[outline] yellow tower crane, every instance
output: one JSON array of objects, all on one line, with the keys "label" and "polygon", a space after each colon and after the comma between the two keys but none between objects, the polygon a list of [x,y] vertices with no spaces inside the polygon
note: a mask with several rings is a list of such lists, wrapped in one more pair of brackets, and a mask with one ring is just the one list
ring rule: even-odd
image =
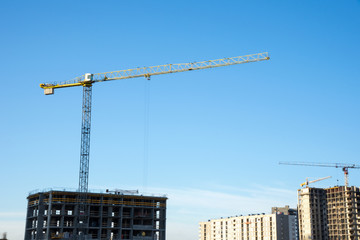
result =
[{"label": "yellow tower crane", "polygon": [[151,76],[165,74],[212,68],[259,61],[268,60],[270,59],[267,52],[260,53],[242,56],[213,60],[198,62],[178,64],[170,64],[155,66],[138,68],[93,74],[87,73],[70,81],[46,83],[40,84],[40,87],[44,89],[44,94],[49,95],[54,94],[54,89],[79,86],[83,86],[83,92],[82,123],[80,167],[79,188],[80,192],[88,192],[88,171],[90,143],[91,111],[92,86],[94,83],[115,80],[143,77],[149,79]]},{"label": "yellow tower crane", "polygon": [[[69,81],[61,82],[43,83],[39,85],[44,91],[45,95],[49,95],[54,94],[54,90],[58,88],[65,88],[70,87],[83,86],[82,124],[81,131],[81,145],[80,160],[79,183],[79,188],[80,196],[84,197],[88,190],[89,159],[90,149],[91,110],[92,92],[92,85],[95,83],[116,80],[144,77],[149,80],[151,76],[165,74],[212,68],[232,65],[245,63],[256,62],[270,59],[267,52],[253,54],[235,57],[212,60],[199,62],[161,65],[108,72],[91,74],[90,72]],[[80,215],[84,217],[79,220],[81,225],[86,225],[86,218],[83,204],[80,209]],[[85,202],[85,199],[80,199],[79,202]],[[84,227],[79,227],[80,229]]]},{"label": "yellow tower crane", "polygon": [[324,180],[330,178],[331,178],[331,176],[327,176],[327,177],[322,178],[310,181],[309,182],[307,177],[306,180],[304,183],[300,184],[301,187],[305,187],[304,186],[308,187],[309,184],[312,183]]}]

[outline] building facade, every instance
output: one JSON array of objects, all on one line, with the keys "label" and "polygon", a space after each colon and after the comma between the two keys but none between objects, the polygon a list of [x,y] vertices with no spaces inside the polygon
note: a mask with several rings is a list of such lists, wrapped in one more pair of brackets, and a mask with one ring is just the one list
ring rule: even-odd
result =
[{"label": "building facade", "polygon": [[0,240],[9,240],[7,238],[7,234],[5,233],[4,232],[2,238],[0,238]]},{"label": "building facade", "polygon": [[316,239],[323,240],[328,239],[327,219],[326,204],[326,190],[319,188],[307,188],[309,187],[298,190],[298,203],[299,237],[300,240]]},{"label": "building facade", "polygon": [[[28,196],[28,203],[25,234],[25,240],[35,240],[64,239],[76,239],[81,230],[84,234],[86,239],[99,239],[154,240],[165,240],[166,214],[166,202],[167,198],[164,196],[144,196],[137,194],[128,195],[117,193],[87,193],[85,207],[80,209],[85,209],[84,213],[80,211],[79,192],[61,191],[48,191],[46,192],[39,192]],[[80,219],[86,219],[81,226],[79,223]]]},{"label": "building facade", "polygon": [[276,212],[271,214],[253,214],[245,216],[238,216],[218,219],[210,220],[206,222],[200,222],[200,240],[297,240],[297,224],[296,209],[294,214],[289,214],[289,212],[283,213]]},{"label": "building facade", "polygon": [[329,240],[347,239],[352,240],[356,240],[360,239],[360,189],[356,187],[346,187],[343,186],[339,187],[335,187],[326,189],[327,203],[327,210],[328,232]]},{"label": "building facade", "polygon": [[325,189],[319,188],[310,188],[308,187],[298,190],[298,201],[299,223],[299,240],[305,240],[313,239],[322,240],[356,240],[360,239],[360,192],[358,187],[352,187],[339,186]]}]

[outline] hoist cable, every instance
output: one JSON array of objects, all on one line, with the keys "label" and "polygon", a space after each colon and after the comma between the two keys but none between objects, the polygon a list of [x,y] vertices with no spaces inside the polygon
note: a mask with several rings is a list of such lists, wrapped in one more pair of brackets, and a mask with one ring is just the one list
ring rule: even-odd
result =
[{"label": "hoist cable", "polygon": [[145,79],[144,100],[144,135],[143,164],[143,185],[145,192],[147,188],[148,173],[149,157],[149,135],[150,129],[149,131],[149,126],[150,118],[149,120],[150,110],[150,80],[148,77],[146,81]]}]

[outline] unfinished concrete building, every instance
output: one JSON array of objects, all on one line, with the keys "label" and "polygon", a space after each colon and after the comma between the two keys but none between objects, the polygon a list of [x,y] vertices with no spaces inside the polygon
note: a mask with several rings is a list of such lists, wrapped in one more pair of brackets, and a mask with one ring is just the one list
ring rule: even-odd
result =
[{"label": "unfinished concrete building", "polygon": [[360,195],[359,188],[355,187],[350,187],[339,186],[325,189],[319,188],[311,188],[307,187],[298,191],[299,235],[300,240],[316,239],[321,240],[358,240],[360,236]]},{"label": "unfinished concrete building", "polygon": [[306,188],[298,190],[298,203],[299,239],[302,240],[315,239],[322,240],[326,240],[328,235],[327,223],[326,202],[326,191],[321,188],[312,188],[306,187]]},{"label": "unfinished concrete building", "polygon": [[[166,202],[167,198],[164,196],[144,196],[137,194],[122,194],[118,192],[116,193],[87,193],[87,201],[84,214],[87,217],[85,223],[81,230],[83,231],[86,239],[98,239],[155,240],[165,240],[166,208]],[[61,191],[46,191],[29,195],[26,221],[25,240],[62,239],[76,239],[79,232],[79,218],[81,218],[79,211],[79,192]]]},{"label": "unfinished concrete building", "polygon": [[327,212],[328,230],[329,232],[328,239],[331,240],[347,239],[352,240],[359,239],[360,235],[360,193],[359,188],[353,186],[349,187],[340,186],[326,189],[327,205]]}]

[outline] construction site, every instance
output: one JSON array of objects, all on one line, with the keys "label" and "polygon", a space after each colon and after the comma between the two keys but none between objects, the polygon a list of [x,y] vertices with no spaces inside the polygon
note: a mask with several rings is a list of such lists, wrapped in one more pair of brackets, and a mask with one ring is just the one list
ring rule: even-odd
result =
[{"label": "construction site", "polygon": [[[83,90],[79,185],[77,191],[56,190],[42,191],[31,193],[28,197],[28,205],[26,221],[25,240],[60,239],[88,239],[165,240],[166,236],[166,195],[157,196],[140,194],[136,191],[127,190],[100,192],[90,192],[88,187],[89,173],[91,118],[92,94],[93,83],[142,77],[148,80],[155,75],[174,73],[262,61],[270,59],[267,52],[243,56],[191,63],[179,64],[171,64],[94,74],[87,73],[70,81],[58,83],[44,83],[39,86],[44,89],[45,95],[53,95],[55,89],[82,86]],[[309,184],[329,178],[331,176],[300,184],[303,188],[298,190],[298,216],[293,210],[291,214],[278,214],[276,210],[270,215],[258,215],[230,218],[229,222],[221,219],[200,224],[201,240],[214,239],[218,240],[229,239],[233,236],[237,239],[272,240],[279,239],[286,240],[331,239],[354,240],[358,239],[360,232],[359,222],[360,216],[360,195],[359,188],[353,187],[348,187],[348,168],[359,169],[358,165],[303,163],[295,163],[283,162],[279,164],[342,168],[345,176],[345,186],[325,189],[309,187]],[[234,227],[222,229],[230,224]],[[221,229],[216,231],[218,223]]]},{"label": "construction site", "polygon": [[[2,2],[2,72],[0,132],[0,148],[2,195],[0,209],[0,240],[360,240],[360,110],[360,59],[360,0],[344,1],[121,1],[6,1]],[[278,164],[282,161],[290,161],[286,167]]]},{"label": "construction site", "polygon": [[310,239],[349,240],[354,240],[359,239],[360,235],[360,189],[357,187],[339,186],[325,189],[321,188],[315,188],[307,187],[298,191],[298,198],[299,232],[300,240]]},{"label": "construction site", "polygon": [[[53,95],[55,89],[82,86],[83,90],[79,183],[77,191],[56,190],[42,191],[31,193],[28,197],[28,205],[26,221],[25,240],[56,239],[88,239],[165,240],[166,236],[166,195],[157,196],[140,194],[130,190],[99,192],[90,192],[88,186],[89,172],[91,119],[92,93],[93,83],[142,77],[148,80],[155,75],[174,73],[262,61],[269,59],[268,53],[260,53],[245,56],[182,64],[170,64],[94,74],[87,73],[70,81],[55,83],[44,83],[40,85],[46,95]],[[231,218],[227,221],[221,219],[200,224],[201,240],[214,239],[218,240],[234,238],[235,239],[273,240],[277,239],[288,240],[328,239],[333,240],[355,240],[359,238],[360,232],[360,195],[359,188],[353,187],[348,187],[348,169],[359,169],[360,167],[354,164],[295,163],[283,162],[279,164],[342,168],[345,178],[345,186],[340,186],[325,189],[309,187],[309,184],[329,178],[331,176],[311,181],[306,180],[298,191],[298,214],[279,214],[275,211],[270,215],[257,215]],[[223,227],[230,224],[231,228]]]},{"label": "construction site", "polygon": [[334,163],[315,163],[293,162],[280,162],[280,164],[289,165],[340,168],[344,174],[344,186],[338,186],[327,188],[321,188],[309,187],[310,184],[330,178],[330,176],[310,181],[307,180],[300,186],[304,188],[298,189],[298,208],[299,240],[315,239],[344,240],[357,240],[360,236],[360,188],[353,186],[349,186],[349,169],[360,169],[360,166],[354,164]]},{"label": "construction site", "polygon": [[53,95],[55,89],[82,86],[83,91],[80,159],[79,182],[78,189],[74,191],[40,191],[32,193],[28,196],[28,205],[25,232],[25,240],[62,239],[118,239],[165,240],[166,232],[166,195],[160,196],[144,195],[127,190],[123,191],[107,191],[107,193],[98,193],[90,192],[88,187],[89,175],[90,144],[92,93],[93,83],[142,77],[148,80],[155,75],[184,72],[247,63],[269,60],[268,52],[242,56],[182,64],[171,64],[140,68],[93,74],[87,73],[70,81],[39,84],[45,95]]},{"label": "construction site", "polygon": [[[289,209],[289,205],[284,208],[272,207],[272,214],[252,214],[245,216],[237,216],[211,220],[199,223],[200,240],[214,240],[233,239],[240,240],[249,239],[272,240],[308,240],[312,239],[323,240],[358,240],[360,237],[360,188],[353,186],[338,186],[326,188],[315,188],[308,185],[330,178],[331,176],[322,178],[310,181],[308,179],[303,183],[299,185],[303,188],[298,190],[298,204],[297,209]],[[342,166],[345,178],[345,183],[348,184],[348,168],[352,168],[359,169],[358,165],[326,164],[322,164],[328,167],[337,167]],[[310,163],[285,163],[289,165],[315,165]]]}]

